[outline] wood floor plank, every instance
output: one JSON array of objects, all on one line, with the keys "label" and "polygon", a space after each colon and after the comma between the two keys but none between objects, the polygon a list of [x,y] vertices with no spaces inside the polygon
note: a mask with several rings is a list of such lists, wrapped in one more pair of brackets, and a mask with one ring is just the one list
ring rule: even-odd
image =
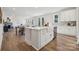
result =
[{"label": "wood floor plank", "polygon": [[[37,51],[31,46],[30,46],[24,41],[25,37],[24,36],[16,35],[15,34],[15,30],[13,30],[9,32],[3,34],[2,48],[1,50],[4,51]],[[39,50],[40,51],[78,51],[79,49],[79,47],[77,47],[76,42],[77,41],[76,37],[65,35],[61,34],[57,34],[57,38],[56,38],[47,44],[46,46]]]}]

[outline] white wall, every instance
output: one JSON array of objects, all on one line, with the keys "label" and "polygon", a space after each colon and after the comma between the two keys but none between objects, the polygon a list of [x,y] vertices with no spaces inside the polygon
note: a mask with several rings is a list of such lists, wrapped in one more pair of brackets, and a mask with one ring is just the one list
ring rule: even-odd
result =
[{"label": "white wall", "polygon": [[[18,12],[18,10],[16,13],[16,9],[14,12],[13,9],[11,7],[9,8],[4,8],[2,9],[3,13],[3,18],[6,22],[8,16],[11,20],[11,22],[12,22],[14,27],[18,25],[23,24],[24,25],[26,21],[25,20],[27,16],[22,13],[21,16]],[[20,15],[17,15],[18,14]]]},{"label": "white wall", "polygon": [[12,15],[8,15],[10,16],[6,15],[4,15],[3,18],[6,22],[7,18],[7,16],[11,19],[11,23],[12,22],[14,27],[20,25],[21,24],[25,25],[26,21],[26,20],[25,16],[17,16],[14,18],[13,19]]},{"label": "white wall", "polygon": [[17,16],[19,17],[16,17],[14,24],[14,26],[20,25],[21,24],[25,25],[26,21],[25,17]]}]

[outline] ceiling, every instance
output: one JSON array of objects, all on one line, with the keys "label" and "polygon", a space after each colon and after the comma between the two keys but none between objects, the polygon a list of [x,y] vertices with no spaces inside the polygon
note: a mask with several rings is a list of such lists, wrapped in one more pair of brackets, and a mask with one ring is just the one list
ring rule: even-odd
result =
[{"label": "ceiling", "polygon": [[17,17],[26,17],[27,18],[35,16],[42,15],[48,13],[52,13],[58,11],[62,9],[66,8],[68,7],[3,7],[3,12],[5,16],[10,16],[15,15]]}]

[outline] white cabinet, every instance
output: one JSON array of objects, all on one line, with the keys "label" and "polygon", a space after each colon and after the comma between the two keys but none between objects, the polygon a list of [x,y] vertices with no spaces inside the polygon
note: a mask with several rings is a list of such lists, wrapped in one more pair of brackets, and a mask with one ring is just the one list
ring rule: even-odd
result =
[{"label": "white cabinet", "polygon": [[51,41],[53,38],[53,33],[49,30],[51,29],[46,29],[41,31],[41,37],[40,35],[41,39],[41,43],[40,41],[41,47],[41,48]]},{"label": "white cabinet", "polygon": [[48,37],[47,34],[49,32],[45,32],[48,30],[44,29],[46,30],[43,30],[40,32],[41,36],[40,34],[41,40],[40,38],[40,43],[41,47],[40,45],[41,48],[47,44],[46,41],[50,39],[48,39],[49,35]]},{"label": "white cabinet", "polygon": [[53,34],[50,29],[46,28],[47,29],[36,30],[32,30],[31,35],[32,40],[31,38],[32,41],[32,46],[36,49],[38,50],[45,46],[45,45],[53,39]]},{"label": "white cabinet", "polygon": [[59,26],[57,30],[57,32],[63,34],[67,35],[76,36],[76,27],[74,26],[75,27],[71,26],[73,27],[63,26]]},{"label": "white cabinet", "polygon": [[69,10],[61,11],[60,16],[60,21],[75,21],[76,19],[76,10],[74,9]]},{"label": "white cabinet", "polygon": [[31,42],[31,29],[27,29],[29,28],[25,29],[26,30],[25,33],[25,42],[30,45],[32,44],[30,44]]},{"label": "white cabinet", "polygon": [[[41,49],[43,47],[49,42],[53,39],[53,32],[52,34],[53,30],[50,30],[49,27],[44,27],[46,28],[42,27],[39,27],[35,28],[37,27],[33,27],[31,28],[26,28],[25,38],[26,40],[25,39],[26,43],[28,43],[37,50]],[[52,31],[52,32],[51,33],[51,31]]]},{"label": "white cabinet", "polygon": [[40,47],[40,32],[37,30],[32,30],[31,34],[31,38],[32,44],[31,42],[32,46],[33,47],[38,50]]}]

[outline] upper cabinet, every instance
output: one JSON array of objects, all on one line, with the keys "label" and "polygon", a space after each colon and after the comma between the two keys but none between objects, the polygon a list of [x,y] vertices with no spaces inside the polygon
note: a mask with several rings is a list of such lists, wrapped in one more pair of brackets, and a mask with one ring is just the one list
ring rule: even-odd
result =
[{"label": "upper cabinet", "polygon": [[62,11],[60,13],[60,21],[76,21],[76,9],[72,9],[68,10]]}]

